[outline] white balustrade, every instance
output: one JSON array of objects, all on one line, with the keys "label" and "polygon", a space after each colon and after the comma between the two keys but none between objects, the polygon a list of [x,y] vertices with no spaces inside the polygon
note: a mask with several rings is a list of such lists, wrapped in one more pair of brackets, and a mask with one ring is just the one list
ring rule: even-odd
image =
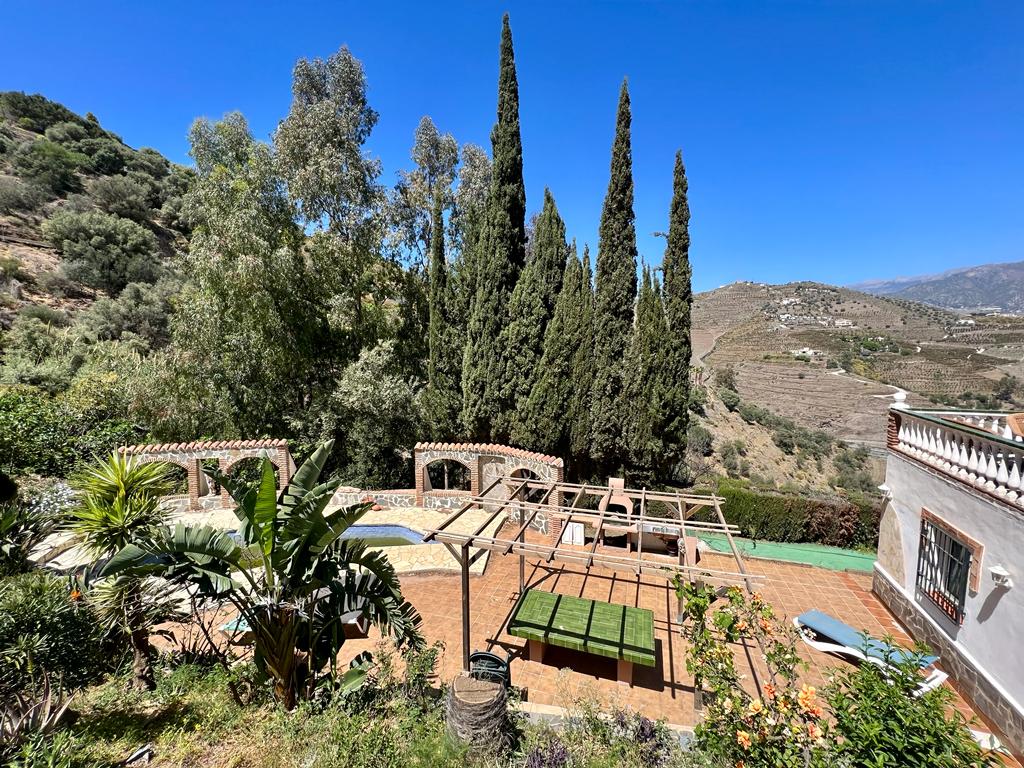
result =
[{"label": "white balustrade", "polygon": [[[1024,440],[1013,432],[1004,415],[954,412],[928,412],[929,419],[907,409],[900,409],[894,413],[901,419],[897,435],[897,450],[914,458],[964,483],[985,490],[1024,508]],[[965,422],[972,429],[964,429]]]}]

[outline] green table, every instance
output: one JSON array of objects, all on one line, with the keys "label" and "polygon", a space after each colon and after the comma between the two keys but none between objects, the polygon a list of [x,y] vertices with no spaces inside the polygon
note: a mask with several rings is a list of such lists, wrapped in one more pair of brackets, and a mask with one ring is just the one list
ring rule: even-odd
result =
[{"label": "green table", "polygon": [[509,634],[529,640],[530,660],[542,660],[545,645],[552,645],[615,659],[618,663],[618,680],[631,685],[633,664],[652,667],[656,665],[653,626],[653,612],[649,610],[556,594],[538,590],[528,590],[516,606],[508,626]]}]

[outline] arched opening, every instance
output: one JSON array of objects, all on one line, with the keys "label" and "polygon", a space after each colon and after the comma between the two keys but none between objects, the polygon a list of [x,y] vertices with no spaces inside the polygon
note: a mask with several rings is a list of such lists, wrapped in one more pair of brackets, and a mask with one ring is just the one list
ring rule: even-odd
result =
[{"label": "arched opening", "polygon": [[424,485],[425,490],[450,491],[471,491],[471,472],[469,467],[459,461],[448,459],[438,459],[427,465],[424,470],[426,476]]},{"label": "arched opening", "polygon": [[[539,503],[545,498],[546,490],[538,488],[525,488],[516,494],[516,498],[524,502]],[[521,467],[511,472],[510,477],[519,479],[542,480],[539,476],[531,470]]]},{"label": "arched opening", "polygon": [[178,464],[170,462],[162,462],[167,469],[169,476],[168,486],[170,490],[167,495],[180,496],[187,495],[189,491],[188,486],[188,474],[186,468]]},{"label": "arched opening", "polygon": [[[245,457],[237,461],[227,469],[226,474],[230,477],[248,486],[258,485],[262,476],[263,457]],[[278,467],[272,463],[275,480],[275,487],[280,489],[280,479]]]}]

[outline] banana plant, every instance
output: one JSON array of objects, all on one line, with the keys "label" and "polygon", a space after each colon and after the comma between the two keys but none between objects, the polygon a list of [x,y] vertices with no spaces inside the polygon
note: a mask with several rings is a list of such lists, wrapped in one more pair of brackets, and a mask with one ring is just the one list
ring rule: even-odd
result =
[{"label": "banana plant", "polygon": [[365,655],[346,673],[340,675],[336,659],[345,641],[345,623],[363,617],[401,645],[423,647],[418,613],[403,597],[397,576],[386,556],[355,538],[343,538],[343,534],[368,511],[368,503],[326,511],[341,479],[334,478],[321,483],[320,475],[333,447],[333,440],[320,445],[295,473],[290,483],[277,494],[273,464],[264,458],[258,483],[246,484],[213,469],[207,473],[233,496],[239,524],[237,536],[208,526],[164,526],[154,536],[128,544],[109,560],[103,574],[157,575],[197,587],[201,596],[230,601],[248,626],[254,638],[254,660],[260,673],[273,681],[276,697],[289,710],[321,685],[330,684],[344,690],[357,686],[366,674]]}]

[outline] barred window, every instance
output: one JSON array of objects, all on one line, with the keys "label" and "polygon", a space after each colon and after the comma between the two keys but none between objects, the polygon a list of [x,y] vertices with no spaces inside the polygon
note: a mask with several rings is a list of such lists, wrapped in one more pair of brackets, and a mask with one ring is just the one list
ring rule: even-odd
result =
[{"label": "barred window", "polygon": [[922,522],[916,584],[918,591],[929,599],[947,616],[958,625],[962,623],[972,555],[967,545],[956,538],[946,529],[924,518]]}]

